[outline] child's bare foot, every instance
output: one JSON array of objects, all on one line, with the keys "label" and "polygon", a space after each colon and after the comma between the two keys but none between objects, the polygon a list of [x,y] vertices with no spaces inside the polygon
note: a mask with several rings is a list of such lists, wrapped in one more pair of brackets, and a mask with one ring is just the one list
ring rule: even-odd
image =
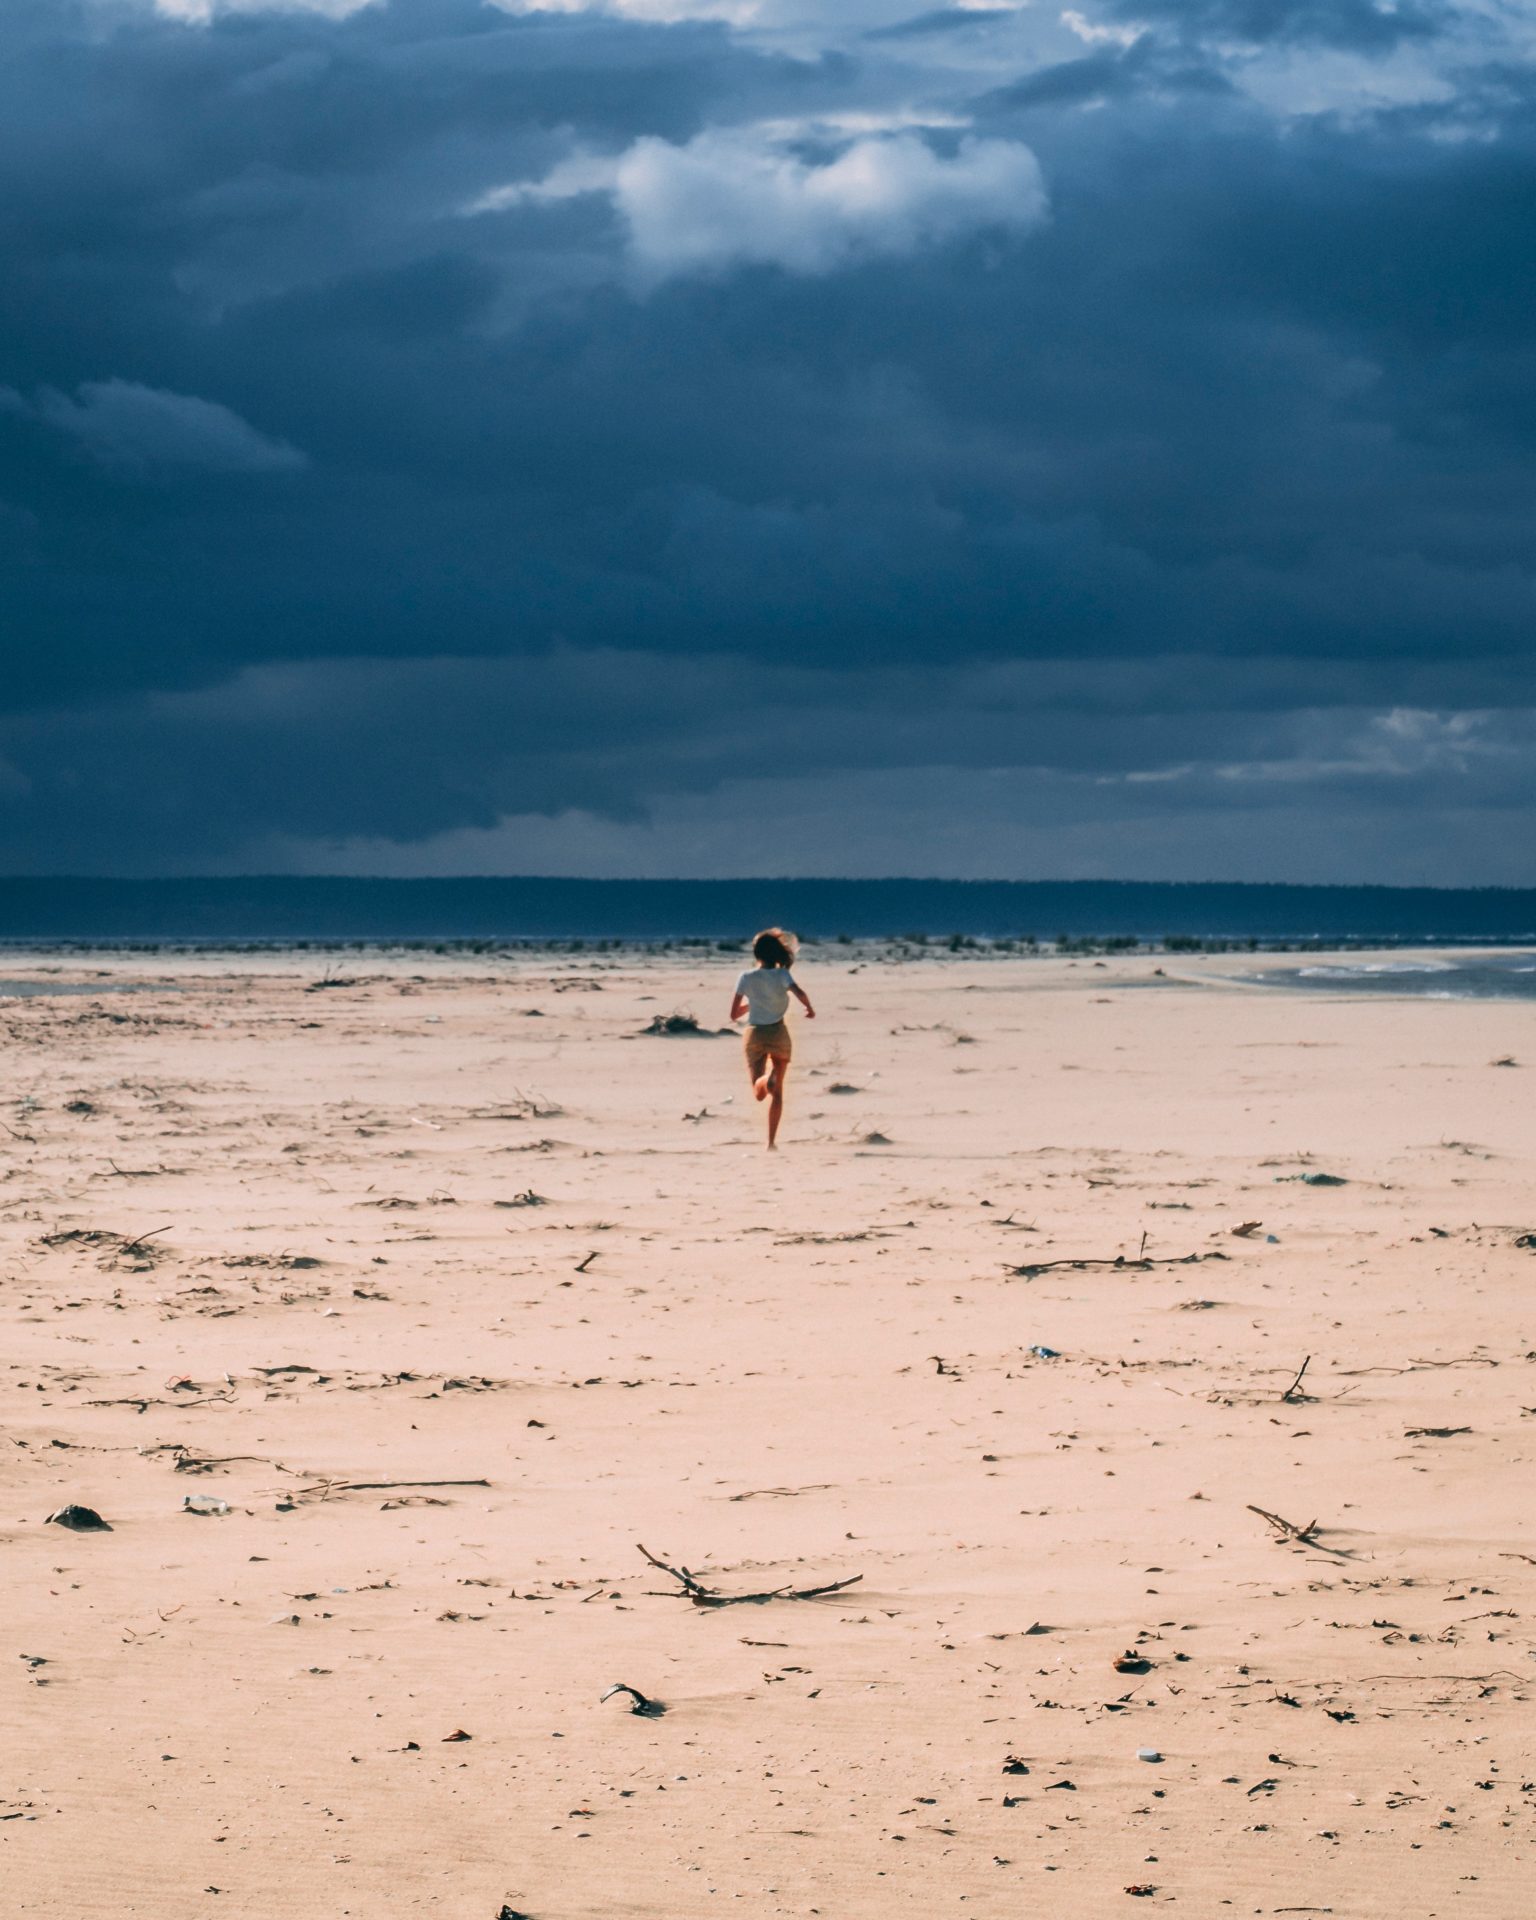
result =
[{"label": "child's bare foot", "polygon": [[770,1091],[770,1078],[765,1075],[753,1082],[753,1093],[755,1101],[762,1102],[767,1098]]}]

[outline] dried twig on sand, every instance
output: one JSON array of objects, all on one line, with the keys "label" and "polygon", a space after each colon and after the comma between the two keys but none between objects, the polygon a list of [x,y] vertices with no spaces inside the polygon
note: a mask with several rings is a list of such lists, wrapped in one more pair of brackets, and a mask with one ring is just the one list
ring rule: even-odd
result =
[{"label": "dried twig on sand", "polygon": [[1283,1402],[1297,1402],[1310,1398],[1299,1391],[1302,1380],[1310,1364],[1311,1356],[1307,1355],[1304,1359],[1293,1379],[1280,1397]]},{"label": "dried twig on sand", "polygon": [[535,1093],[525,1094],[519,1089],[514,1089],[511,1098],[505,1105],[498,1107],[470,1109],[468,1118],[484,1120],[514,1120],[545,1119],[563,1117],[565,1111],[558,1103]]},{"label": "dried twig on sand", "polygon": [[131,1259],[151,1263],[164,1255],[164,1250],[148,1244],[160,1235],[171,1230],[172,1222],[160,1227],[132,1236],[105,1229],[75,1229],[57,1230],[42,1236],[38,1244],[50,1250],[68,1246],[89,1247],[100,1250],[106,1259],[111,1260],[125,1256]]},{"label": "dried twig on sand", "polygon": [[1004,1271],[1012,1276],[1029,1278],[1054,1269],[1083,1270],[1093,1268],[1104,1268],[1112,1270],[1148,1270],[1160,1266],[1185,1265],[1224,1260],[1229,1256],[1217,1249],[1176,1257],[1127,1256],[1067,1258],[1005,1266]]},{"label": "dried twig on sand", "polygon": [[678,1582],[682,1593],[694,1606],[701,1608],[718,1608],[738,1604],[763,1604],[775,1600],[807,1601],[841,1591],[862,1580],[862,1575],[815,1587],[800,1589],[786,1587],[745,1594],[723,1594],[700,1583],[688,1569],[674,1567],[661,1560],[638,1542],[637,1549],[649,1563]]},{"label": "dried twig on sand", "polygon": [[1304,1526],[1300,1526],[1272,1512],[1250,1503],[1247,1510],[1254,1512],[1276,1529],[1281,1540],[1293,1540],[1304,1545],[1315,1546],[1320,1544],[1315,1537],[1319,1522],[1315,1518]]},{"label": "dried twig on sand", "polygon": [[244,1455],[222,1456],[204,1456],[190,1451],[178,1442],[171,1442],[139,1450],[147,1457],[170,1452],[173,1471],[180,1473],[203,1474],[222,1466],[246,1462],[272,1466],[285,1473],[294,1472],[278,1462],[268,1460],[265,1456]]},{"label": "dried twig on sand", "polygon": [[747,1490],[727,1496],[730,1502],[741,1502],[756,1498],[787,1498],[820,1491],[831,1490],[832,1483],[812,1483],[801,1486],[782,1486]]},{"label": "dried twig on sand", "polygon": [[654,1014],[648,1025],[639,1031],[645,1036],[710,1038],[731,1031],[727,1029],[710,1030],[702,1026],[696,1014],[686,1009],[677,1009],[669,1014]]},{"label": "dried twig on sand", "polygon": [[119,1251],[123,1254],[154,1257],[160,1250],[149,1247],[148,1242],[159,1235],[171,1230],[172,1222],[157,1228],[121,1241]]},{"label": "dried twig on sand", "polygon": [[1344,1377],[1362,1377],[1375,1374],[1392,1375],[1403,1375],[1414,1371],[1436,1369],[1478,1364],[1496,1368],[1501,1363],[1495,1358],[1480,1353],[1451,1359],[1412,1359],[1409,1365],[1400,1367],[1388,1366],[1375,1366],[1343,1370]]},{"label": "dried twig on sand", "polygon": [[322,1481],[306,1487],[284,1490],[290,1499],[300,1499],[317,1495],[324,1499],[337,1492],[456,1487],[490,1487],[491,1481],[485,1478],[470,1479],[392,1480],[369,1482]]}]

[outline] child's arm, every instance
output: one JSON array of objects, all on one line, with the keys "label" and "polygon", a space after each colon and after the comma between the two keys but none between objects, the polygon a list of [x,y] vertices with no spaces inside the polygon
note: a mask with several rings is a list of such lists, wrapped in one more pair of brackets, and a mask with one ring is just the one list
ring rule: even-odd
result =
[{"label": "child's arm", "polygon": [[796,984],[792,982],[790,986],[790,991],[801,1003],[809,1020],[816,1017],[815,1010],[805,992]]},{"label": "child's arm", "polygon": [[733,996],[730,1011],[730,1019],[733,1023],[739,1020],[748,1010],[748,1002],[744,994],[738,991]]}]

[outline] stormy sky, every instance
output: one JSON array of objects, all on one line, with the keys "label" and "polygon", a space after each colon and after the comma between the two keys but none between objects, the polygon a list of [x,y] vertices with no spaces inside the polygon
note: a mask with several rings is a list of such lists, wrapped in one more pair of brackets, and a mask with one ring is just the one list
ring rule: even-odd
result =
[{"label": "stormy sky", "polygon": [[6,0],[0,11],[0,542],[6,669],[0,685],[0,873],[898,874],[1536,884],[1536,594],[1536,16],[1523,0],[1046,0],[914,10],[902,0],[373,0]]}]

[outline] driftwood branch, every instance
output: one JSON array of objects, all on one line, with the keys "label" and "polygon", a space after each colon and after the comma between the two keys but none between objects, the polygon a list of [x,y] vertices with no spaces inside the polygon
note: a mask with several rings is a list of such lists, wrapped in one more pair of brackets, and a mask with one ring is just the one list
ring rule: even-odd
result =
[{"label": "driftwood branch", "polygon": [[175,1223],[168,1223],[160,1227],[121,1241],[119,1251],[123,1253],[146,1252],[154,1251],[147,1246],[149,1241],[170,1230]]},{"label": "driftwood branch", "polygon": [[1311,1546],[1319,1544],[1314,1537],[1319,1523],[1315,1518],[1304,1526],[1299,1526],[1281,1516],[1250,1503],[1247,1509],[1260,1516],[1275,1529],[1282,1540],[1294,1540],[1302,1544]]},{"label": "driftwood branch", "polygon": [[335,1492],[457,1487],[489,1487],[492,1483],[486,1478],[467,1479],[391,1480],[379,1482],[322,1481],[304,1488],[289,1490],[295,1497],[301,1498],[314,1495],[328,1496]]},{"label": "driftwood branch", "polygon": [[674,1568],[661,1560],[641,1544],[637,1543],[638,1550],[651,1565],[678,1581],[690,1598],[710,1592],[697,1581],[686,1568]]},{"label": "driftwood branch", "polygon": [[1302,1380],[1310,1364],[1311,1356],[1307,1355],[1304,1359],[1301,1366],[1288,1386],[1280,1397],[1283,1402],[1294,1402],[1307,1399],[1309,1397],[1299,1392]]},{"label": "driftwood branch", "polygon": [[1148,1270],[1161,1266],[1187,1265],[1216,1260],[1225,1260],[1228,1256],[1218,1249],[1176,1257],[1132,1257],[1128,1256],[1065,1258],[1005,1266],[1004,1272],[1016,1277],[1032,1278],[1047,1271],[1058,1269],[1084,1270],[1094,1268],[1114,1270]]},{"label": "driftwood branch", "polygon": [[1446,1360],[1434,1359],[1412,1359],[1409,1365],[1401,1367],[1379,1366],[1342,1370],[1345,1377],[1363,1376],[1376,1374],[1401,1375],[1417,1371],[1475,1364],[1496,1367],[1501,1363],[1496,1359],[1485,1355],[1475,1354]]},{"label": "driftwood branch", "polygon": [[406,1488],[439,1487],[489,1487],[492,1483],[486,1478],[467,1479],[395,1480],[380,1482],[335,1482],[327,1483],[335,1490],[343,1491],[362,1490],[384,1490]]},{"label": "driftwood branch", "polygon": [[739,1604],[764,1604],[774,1600],[808,1601],[842,1591],[863,1579],[861,1574],[844,1580],[804,1589],[786,1587],[744,1594],[725,1594],[704,1585],[685,1567],[674,1567],[661,1560],[638,1542],[637,1549],[650,1564],[678,1582],[682,1593],[693,1605],[702,1609],[718,1608]]},{"label": "driftwood branch", "polygon": [[802,1486],[788,1486],[746,1490],[726,1497],[732,1502],[741,1502],[755,1498],[787,1498],[820,1491],[831,1490],[832,1483],[814,1483]]},{"label": "driftwood branch", "polygon": [[194,1474],[208,1472],[217,1467],[230,1464],[245,1462],[274,1466],[278,1470],[287,1473],[294,1472],[278,1462],[268,1460],[263,1456],[242,1455],[228,1456],[205,1456],[188,1451],[178,1443],[168,1443],[166,1447],[147,1450],[151,1452],[170,1451],[173,1456],[172,1463],[173,1471]]}]

